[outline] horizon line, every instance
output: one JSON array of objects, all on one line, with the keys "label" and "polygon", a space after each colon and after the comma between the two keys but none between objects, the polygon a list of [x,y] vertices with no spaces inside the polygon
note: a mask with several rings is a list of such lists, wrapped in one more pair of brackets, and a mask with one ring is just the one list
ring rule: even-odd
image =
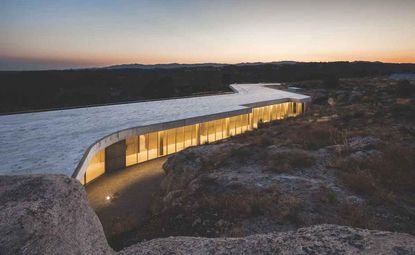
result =
[{"label": "horizon line", "polygon": [[307,64],[316,63],[376,63],[385,64],[408,65],[414,65],[415,62],[397,62],[379,61],[375,60],[371,61],[367,60],[344,60],[322,61],[306,61],[286,60],[267,61],[265,62],[260,61],[248,62],[238,62],[234,63],[216,62],[198,62],[194,63],[178,62],[164,62],[152,64],[146,64],[134,62],[134,63],[111,64],[105,65],[94,65],[82,67],[83,66],[75,67],[50,68],[28,69],[0,69],[0,72],[24,72],[47,71],[68,71],[81,70],[104,69],[109,69],[117,67],[118,70],[123,69],[142,69],[138,67],[127,67],[123,68],[122,66],[132,66],[134,65],[146,67],[150,67],[155,66],[151,69],[176,69],[175,67],[169,68],[158,67],[156,66],[171,65],[222,65],[226,66],[239,65],[244,65],[279,64],[285,64],[282,62],[292,62],[292,64],[309,63]]}]

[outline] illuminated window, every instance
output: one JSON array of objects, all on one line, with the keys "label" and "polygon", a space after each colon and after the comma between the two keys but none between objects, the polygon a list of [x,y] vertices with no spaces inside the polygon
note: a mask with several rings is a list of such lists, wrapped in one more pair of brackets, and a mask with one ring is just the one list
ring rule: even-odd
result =
[{"label": "illuminated window", "polygon": [[223,122],[223,138],[228,138],[230,134],[229,133],[229,119],[231,118],[225,118]]},{"label": "illuminated window", "polygon": [[266,106],[262,109],[264,109],[263,117],[263,121],[265,122],[269,122],[270,120],[270,106]]},{"label": "illuminated window", "polygon": [[192,132],[192,145],[199,145],[200,143],[199,128],[199,124],[195,124],[197,125],[193,125]]},{"label": "illuminated window", "polygon": [[[188,147],[224,139],[228,137],[240,134],[258,127],[260,121],[266,122],[302,114],[305,110],[306,104],[298,102],[287,102],[283,103],[260,107],[253,108],[251,113],[239,115],[192,125],[186,126],[130,137],[125,140],[126,146],[125,156],[126,158],[126,166],[132,165],[162,156],[174,153],[184,149]],[[81,183],[85,184],[105,173],[105,150],[101,150],[91,160]]]},{"label": "illuminated window", "polygon": [[236,131],[235,129],[236,134],[241,134],[242,130],[241,125],[242,127],[241,120],[241,116],[239,115],[234,117],[235,119],[235,127]]},{"label": "illuminated window", "polygon": [[158,134],[158,148],[159,152],[158,155],[161,156],[166,155],[167,153],[167,144],[165,131],[159,131]]},{"label": "illuminated window", "polygon": [[138,138],[137,136],[133,136],[126,139],[126,166],[128,166],[139,163],[138,162]]},{"label": "illuminated window", "polygon": [[138,157],[138,163],[144,162],[144,161],[148,160],[148,155],[147,150],[148,142],[147,144],[148,135],[141,135],[139,136]]},{"label": "illuminated window", "polygon": [[192,135],[194,127],[194,125],[189,125],[191,126],[185,126],[184,129],[185,134],[184,135],[184,147],[187,148],[191,146],[192,146]]},{"label": "illuminated window", "polygon": [[233,136],[236,135],[235,130],[235,125],[236,121],[235,117],[230,117],[229,120],[229,136]]},{"label": "illuminated window", "polygon": [[277,105],[272,105],[271,108],[271,120],[276,120],[277,118],[277,113],[276,109]]},{"label": "illuminated window", "polygon": [[153,159],[157,157],[158,156],[157,151],[158,153],[158,134],[157,132],[153,132],[148,134],[148,159]]},{"label": "illuminated window", "polygon": [[201,123],[200,126],[200,144],[205,144],[208,140],[207,141],[208,127],[206,121],[205,123]]},{"label": "illuminated window", "polygon": [[214,122],[215,128],[215,136],[216,140],[220,140],[223,139],[223,119],[219,119],[221,120],[217,120]]},{"label": "illuminated window", "polygon": [[249,119],[249,115],[247,114],[245,114],[241,116],[241,125],[242,133],[246,132],[248,129]]},{"label": "illuminated window", "polygon": [[260,120],[261,119],[260,114],[259,108],[255,108],[254,110],[253,108],[253,124],[254,128],[258,128],[258,124]]},{"label": "illuminated window", "polygon": [[171,129],[167,130],[167,154],[171,154],[176,152],[176,129]]},{"label": "illuminated window", "polygon": [[208,131],[208,140],[209,142],[213,142],[216,141],[215,134],[215,121],[209,121],[208,123],[207,121]]},{"label": "illuminated window", "polygon": [[105,150],[101,150],[92,157],[87,168],[85,176],[86,183],[87,183],[95,179],[105,173]]},{"label": "illuminated window", "polygon": [[176,129],[176,152],[180,151],[184,149],[184,127],[180,127]]}]

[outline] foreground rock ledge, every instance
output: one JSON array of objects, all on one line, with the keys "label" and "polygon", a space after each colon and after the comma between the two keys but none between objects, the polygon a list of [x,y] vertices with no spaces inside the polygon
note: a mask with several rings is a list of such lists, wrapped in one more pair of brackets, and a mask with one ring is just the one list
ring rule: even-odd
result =
[{"label": "foreground rock ledge", "polygon": [[[25,176],[0,176],[0,254],[116,254],[108,245],[100,223],[96,215],[88,205],[85,192],[82,186],[75,180],[62,175],[29,175]],[[136,244],[122,250],[117,254],[415,254],[415,237],[407,234],[365,230],[333,225],[319,225],[300,229],[296,231],[251,236],[240,238],[212,238],[176,237],[157,239]]]},{"label": "foreground rock ledge", "polygon": [[137,254],[415,254],[415,239],[412,235],[377,231],[371,231],[335,225],[319,225],[307,228],[302,228],[296,231],[261,235],[254,235],[242,238],[207,238],[185,237],[173,237],[162,239],[157,239],[135,245],[125,249],[119,252],[124,255]]}]

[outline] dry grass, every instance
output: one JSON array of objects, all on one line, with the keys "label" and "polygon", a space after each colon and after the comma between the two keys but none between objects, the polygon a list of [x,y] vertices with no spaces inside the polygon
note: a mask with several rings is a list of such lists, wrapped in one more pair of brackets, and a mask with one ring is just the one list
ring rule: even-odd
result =
[{"label": "dry grass", "polygon": [[277,205],[279,200],[279,196],[278,192],[274,189],[271,188],[260,191],[255,192],[229,193],[209,195],[204,195],[200,198],[198,202],[201,208],[208,210],[212,210],[221,214],[224,218],[231,219],[242,217],[256,216],[264,214],[273,209]]},{"label": "dry grass", "polygon": [[390,144],[382,148],[380,154],[369,157],[365,159],[358,160],[347,158],[338,159],[335,164],[341,171],[342,180],[350,189],[360,194],[366,195],[385,194],[390,194],[390,192],[401,193],[415,192],[415,161],[415,149],[410,147],[396,144]]},{"label": "dry grass", "polygon": [[327,203],[332,204],[336,204],[338,201],[337,194],[330,188],[325,186],[321,186],[319,190],[315,195],[319,202]]},{"label": "dry grass", "polygon": [[344,173],[342,177],[343,181],[350,189],[359,194],[367,195],[371,195],[375,193],[376,189],[376,186],[375,181],[372,175],[368,172],[359,170],[360,171],[356,171]]},{"label": "dry grass", "polygon": [[315,162],[315,158],[310,154],[302,150],[296,149],[292,149],[292,150],[281,152],[269,159],[268,160],[268,168],[272,171],[280,173],[285,172],[296,169],[310,167]]},{"label": "dry grass", "polygon": [[301,211],[304,206],[304,202],[305,201],[300,198],[293,195],[289,195],[281,198],[278,205],[278,210],[277,214],[280,219],[289,221],[290,222],[299,225],[303,223],[303,219],[301,217]]},{"label": "dry grass", "polygon": [[290,130],[287,130],[287,138],[294,143],[300,145],[304,148],[314,150],[319,149],[326,146],[332,145],[336,143],[336,141],[341,140],[341,132],[330,124],[321,124],[315,123],[317,124],[306,124],[302,125]]},{"label": "dry grass", "polygon": [[338,206],[338,215],[341,219],[342,222],[339,222],[339,224],[348,225],[353,227],[374,229],[376,228],[377,222],[374,218],[366,205],[360,204],[343,203]]},{"label": "dry grass", "polygon": [[384,188],[398,192],[406,193],[407,192],[415,192],[415,149],[411,147],[395,144],[391,144],[384,148],[382,154],[371,158],[369,162],[369,168],[372,174]]}]

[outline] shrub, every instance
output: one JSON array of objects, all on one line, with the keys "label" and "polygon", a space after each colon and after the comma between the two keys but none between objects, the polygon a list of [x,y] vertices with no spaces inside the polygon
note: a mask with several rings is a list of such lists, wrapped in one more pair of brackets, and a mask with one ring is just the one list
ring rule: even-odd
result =
[{"label": "shrub", "polygon": [[237,193],[229,193],[215,194],[208,196],[202,196],[198,201],[200,208],[204,208],[207,210],[211,210],[216,212],[214,213],[218,213],[223,217],[229,219],[251,216],[258,216],[264,214],[269,211],[278,204],[279,196],[276,190],[263,190],[255,192],[254,191]]},{"label": "shrub", "polygon": [[333,127],[329,124],[310,124],[308,125],[303,125],[300,127],[295,129],[288,132],[289,138],[294,143],[302,145],[304,148],[313,150],[317,149],[334,144],[341,140],[341,133],[337,129]]},{"label": "shrub", "polygon": [[315,162],[315,158],[311,155],[305,151],[296,149],[280,152],[273,157],[269,162],[268,166],[272,171],[279,172],[284,172],[292,170],[298,168],[304,168],[309,167]]},{"label": "shrub", "polygon": [[374,223],[375,221],[366,205],[358,204],[347,203],[343,203],[338,206],[338,214],[343,221],[342,225],[348,225],[353,227],[364,228],[373,228],[376,224]]},{"label": "shrub", "polygon": [[369,166],[372,173],[381,185],[390,190],[394,190],[397,192],[415,192],[415,149],[411,147],[397,144],[390,144],[384,148],[381,155],[377,155],[371,158],[369,162]]},{"label": "shrub", "polygon": [[247,147],[241,147],[236,149],[231,152],[231,156],[235,157],[238,161],[242,162],[246,162],[252,154],[251,150],[252,150],[251,148]]},{"label": "shrub", "polygon": [[342,171],[341,173],[343,182],[352,190],[360,194],[370,195],[379,194],[388,194],[392,191],[400,193],[415,192],[415,161],[415,149],[411,147],[397,144],[389,144],[383,148],[381,153],[364,159],[358,160],[350,158],[343,158],[337,159],[334,165]]},{"label": "shrub", "polygon": [[298,197],[291,195],[290,195],[282,198],[281,198],[278,206],[279,210],[279,216],[283,219],[290,221],[290,222],[298,225],[303,223],[303,221],[300,214],[302,209],[304,206],[304,200]]},{"label": "shrub", "polygon": [[375,181],[373,177],[370,173],[360,170],[361,171],[356,171],[345,173],[343,175],[342,179],[345,184],[352,190],[359,194],[367,195],[371,195],[374,194],[376,188]]},{"label": "shrub", "polygon": [[325,186],[321,186],[315,196],[318,200],[325,203],[334,204],[338,202],[337,194],[330,188]]}]

